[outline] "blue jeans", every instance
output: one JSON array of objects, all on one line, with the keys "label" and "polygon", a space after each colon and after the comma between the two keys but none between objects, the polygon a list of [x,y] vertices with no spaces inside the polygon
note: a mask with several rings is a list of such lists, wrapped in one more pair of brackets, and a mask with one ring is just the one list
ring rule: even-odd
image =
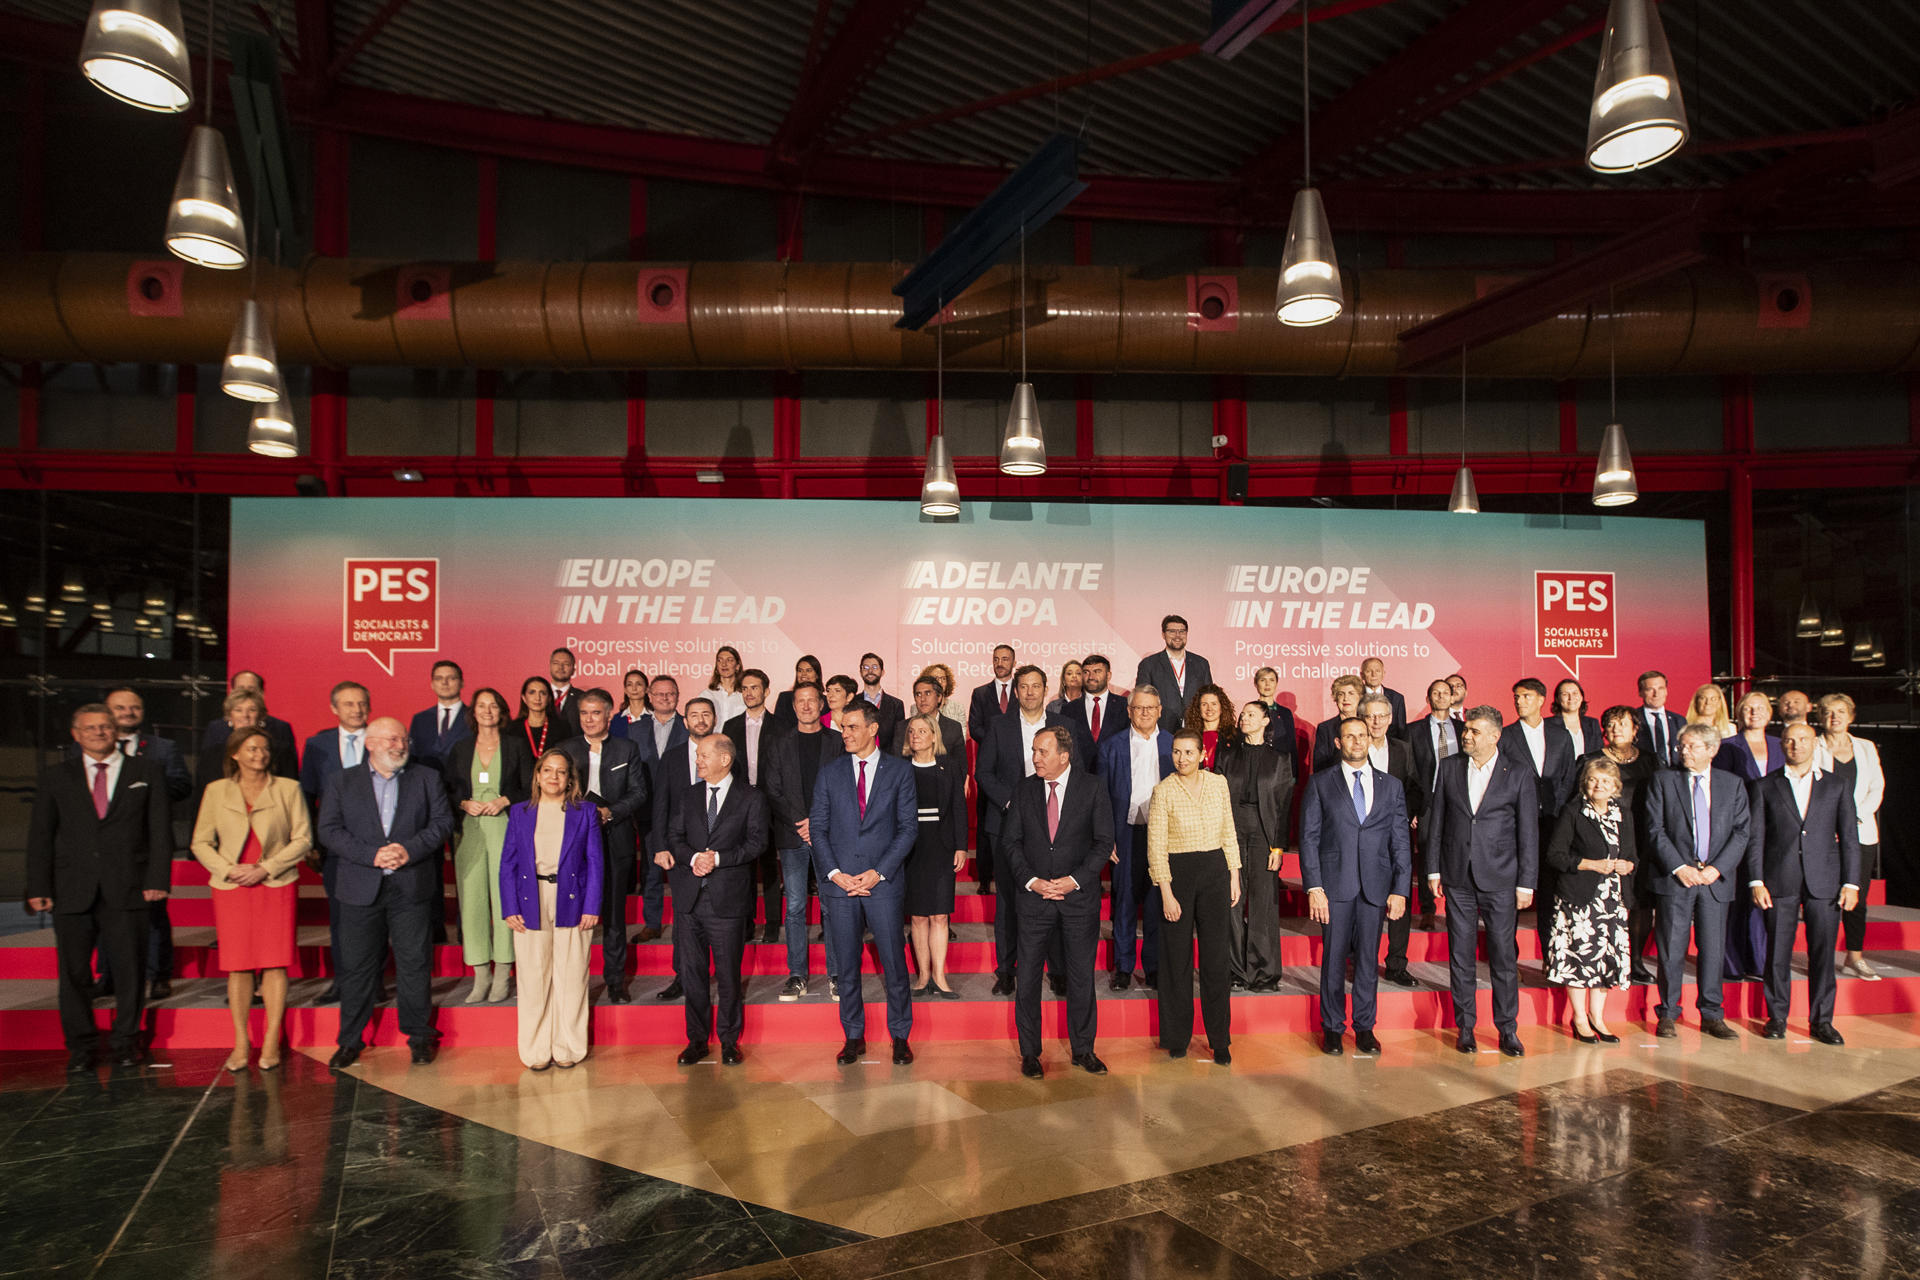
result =
[{"label": "blue jeans", "polygon": [[[784,922],[789,976],[803,978],[809,977],[808,927],[809,875],[812,864],[811,850],[804,846],[778,850],[784,891]],[[825,970],[830,977],[834,975],[832,932],[826,930],[825,937],[827,952]]]}]

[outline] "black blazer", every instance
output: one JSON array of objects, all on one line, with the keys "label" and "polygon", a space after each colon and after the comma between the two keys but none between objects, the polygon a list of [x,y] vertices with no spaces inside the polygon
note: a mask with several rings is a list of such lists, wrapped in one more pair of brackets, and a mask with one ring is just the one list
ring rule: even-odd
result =
[{"label": "black blazer", "polygon": [[1540,822],[1549,830],[1573,794],[1575,778],[1574,771],[1575,745],[1563,725],[1543,720],[1545,770],[1536,772],[1523,729],[1517,720],[1502,728],[1498,748],[1501,756],[1523,770],[1535,783]]},{"label": "black blazer", "polygon": [[690,738],[669,748],[657,764],[653,776],[653,793],[654,797],[644,850],[648,855],[670,849],[669,827],[673,811],[690,782],[692,765],[690,757],[697,744]]},{"label": "black blazer", "polygon": [[[1424,798],[1433,791],[1439,757],[1433,739],[1432,724],[1435,718],[1430,713],[1412,721],[1407,727],[1406,743],[1409,751],[1412,774]],[[1449,717],[1445,722],[1453,731],[1455,755],[1460,753],[1459,732],[1463,725]]]},{"label": "black blazer", "polygon": [[1338,731],[1342,718],[1335,712],[1317,724],[1311,756],[1311,772],[1318,773],[1336,767],[1340,759],[1338,744]]},{"label": "black blazer", "polygon": [[[557,692],[555,704],[551,709],[550,718],[564,722],[568,730],[567,737],[576,736],[580,733],[578,710],[578,699],[586,690],[587,686],[576,681],[569,686],[564,703],[559,702]],[[549,747],[557,744],[550,734]]]},{"label": "black blazer", "polygon": [[[948,853],[966,848],[968,843],[968,828],[965,800],[966,771],[963,754],[957,760],[951,756],[940,757],[932,768],[939,778],[937,807],[940,811],[936,835],[940,847]],[[922,770],[909,759],[909,765],[915,769],[916,782]]]},{"label": "black blazer", "polygon": [[1402,784],[1409,818],[1416,819],[1424,814],[1430,787],[1418,774],[1414,767],[1411,746],[1406,742],[1390,736],[1385,741],[1388,759],[1387,774]]},{"label": "black blazer", "polygon": [[[942,742],[946,756],[958,760],[964,775],[966,756],[966,733],[959,723],[944,715],[936,715],[936,720],[940,729]],[[907,721],[903,720],[897,728],[892,743],[892,754],[907,755]]]},{"label": "black blazer", "polygon": [[[707,783],[703,781],[672,788],[671,816],[666,847],[673,855],[673,866],[668,873],[676,914],[690,913],[698,905],[706,905],[713,914],[724,917],[752,917],[756,900],[754,874],[755,861],[768,846],[768,808],[763,794],[740,779],[733,779],[711,830],[707,820]],[[695,853],[710,848],[718,855],[718,866],[705,877],[696,876],[690,868]]]},{"label": "black blazer", "polygon": [[[578,734],[578,727],[562,717],[549,714],[547,732],[545,740],[545,750],[551,750]],[[533,753],[533,743],[529,737],[525,718],[514,718],[503,732],[510,732],[516,735],[528,746],[529,752]]]},{"label": "black blazer", "polygon": [[1216,753],[1214,771],[1227,778],[1237,826],[1243,820],[1240,800],[1251,792],[1256,801],[1259,817],[1259,850],[1241,849],[1243,868],[1265,867],[1266,850],[1285,847],[1289,830],[1294,782],[1291,769],[1291,759],[1262,744],[1235,742],[1221,747]]},{"label": "black blazer", "polygon": [[[1011,803],[1017,786],[1026,777],[1029,761],[1023,749],[1020,713],[1017,707],[993,721],[990,731],[980,748],[976,763],[976,784],[984,798],[984,829],[989,836],[1002,832],[1004,814]],[[1066,727],[1071,735],[1071,724],[1065,716],[1055,712],[1045,712],[1045,727]],[[1081,767],[1076,737],[1073,767]]]},{"label": "black blazer", "polygon": [[[734,744],[733,774],[738,781],[749,781],[749,763],[747,755],[746,717],[744,713],[732,717],[724,724],[722,731]],[[760,756],[754,770],[760,778],[759,789],[765,791],[767,761],[773,743],[778,736],[791,732],[792,728],[768,712],[764,718],[758,741]]]},{"label": "black blazer", "polygon": [[1803,896],[1830,901],[1836,899],[1844,883],[1863,888],[1855,802],[1851,785],[1837,775],[1826,771],[1814,780],[1805,819],[1801,819],[1785,770],[1766,775],[1749,785],[1751,821],[1744,880],[1761,880],[1775,898]]},{"label": "black blazer", "polygon": [[1277,703],[1263,704],[1269,716],[1265,744],[1287,759],[1289,770],[1298,778],[1298,763],[1294,758],[1297,752],[1297,725],[1293,711],[1284,705]]},{"label": "black blazer", "polygon": [[1091,771],[1098,772],[1100,744],[1109,738],[1125,733],[1129,727],[1127,701],[1111,691],[1101,695],[1101,724],[1098,739],[1092,733],[1090,705],[1086,696],[1063,701],[1061,707],[1082,746],[1082,758]]},{"label": "black blazer", "polygon": [[[444,893],[438,861],[431,856],[442,847],[454,827],[441,775],[430,767],[409,764],[398,776],[399,792],[391,828],[383,831],[370,765],[365,762],[336,776],[322,799],[319,831],[328,854],[341,859],[332,893],[342,902],[359,906],[373,905],[385,879],[410,901],[421,902]],[[409,861],[388,876],[373,864],[377,850],[390,842],[405,846]]]},{"label": "black blazer", "polygon": [[815,734],[801,734],[796,727],[774,739],[763,753],[760,790],[766,797],[770,815],[770,825],[776,849],[799,849],[804,843],[798,834],[798,823],[809,818],[813,800],[801,762],[801,753],[810,750],[817,752],[818,759],[813,781],[817,785],[819,771],[830,761],[845,752],[843,739],[838,732],[826,728]]},{"label": "black blazer", "polygon": [[172,836],[170,806],[164,771],[153,756],[123,757],[104,819],[96,814],[87,771],[79,759],[50,766],[39,775],[30,818],[27,851],[26,898],[52,898],[55,914],[88,913],[97,897],[107,907],[126,910],[145,909],[144,890],[170,891]]},{"label": "black blazer", "polygon": [[[1379,696],[1384,696],[1388,702],[1392,712],[1388,734],[1390,738],[1405,740],[1408,725],[1407,706],[1404,696],[1398,691],[1384,687],[1379,692]],[[1368,695],[1363,691],[1363,699]]]},{"label": "black blazer", "polygon": [[[1604,744],[1601,728],[1597,719],[1588,715],[1579,716],[1580,734],[1574,741],[1575,758],[1600,750]],[[1545,717],[1546,721],[1557,725],[1571,736],[1561,716],[1556,713]]]},{"label": "black blazer", "polygon": [[1212,680],[1209,662],[1188,650],[1184,662],[1185,687],[1189,692],[1184,697],[1175,679],[1171,661],[1163,648],[1142,659],[1137,668],[1135,684],[1153,687],[1162,699],[1161,727],[1172,733],[1184,725],[1187,700]]},{"label": "black blazer", "polygon": [[[500,791],[513,804],[529,802],[532,793],[533,757],[523,735],[515,736],[508,726],[502,726],[500,738]],[[455,809],[473,796],[471,774],[476,746],[475,739],[470,736],[454,743],[449,750],[444,777],[450,804]],[[337,771],[337,746],[335,752]]]},{"label": "black blazer", "polygon": [[608,736],[601,745],[600,785],[598,791],[588,791],[590,747],[585,737],[570,738],[559,747],[571,759],[583,790],[593,805],[607,807],[613,816],[600,827],[604,856],[610,862],[617,857],[631,857],[635,849],[637,825],[651,793],[651,782],[636,743]]},{"label": "black blazer", "polygon": [[[264,725],[277,750],[295,751],[296,745],[291,725],[286,721],[269,714]],[[204,727],[201,742],[201,748],[224,744],[231,734],[231,727],[224,717],[216,717]]]},{"label": "black blazer", "polygon": [[1605,877],[1596,872],[1576,870],[1580,861],[1616,858],[1639,865],[1634,818],[1629,807],[1622,805],[1618,848],[1609,845],[1599,824],[1586,815],[1584,803],[1577,801],[1565,807],[1556,823],[1543,857],[1556,873],[1556,897],[1574,907],[1592,904],[1597,900]]},{"label": "black blazer", "polygon": [[1426,817],[1427,839],[1424,851],[1424,874],[1441,876],[1443,886],[1469,886],[1484,891],[1535,889],[1539,878],[1539,826],[1537,793],[1530,767],[1523,768],[1498,755],[1478,812],[1471,808],[1467,772],[1471,758],[1463,754],[1448,758],[1439,766],[1437,787],[1429,802]]},{"label": "black blazer", "polygon": [[1079,887],[1068,894],[1066,901],[1097,911],[1102,892],[1100,871],[1115,847],[1109,798],[1099,779],[1084,769],[1071,768],[1060,796],[1060,818],[1056,835],[1050,839],[1047,828],[1047,783],[1037,775],[1022,779],[1015,790],[1014,803],[1003,824],[1000,851],[1012,869],[1012,887],[1024,893],[1028,880],[1071,876]]},{"label": "black blazer", "polygon": [[[992,722],[1003,714],[1000,708],[997,681],[989,681],[972,691],[966,733],[977,742],[983,742]],[[1010,714],[1016,706],[1013,696],[1011,678],[1008,682],[1008,701],[1006,714]]]},{"label": "black blazer", "polygon": [[[1661,713],[1666,721],[1666,754],[1659,758],[1662,765],[1676,768],[1681,767],[1678,752],[1678,734],[1686,725],[1684,716],[1663,708]],[[1636,744],[1643,751],[1652,751],[1652,736],[1647,723],[1646,707],[1635,708]]]},{"label": "black blazer", "polygon": [[[169,799],[177,802],[197,793],[179,749],[173,741],[142,732],[134,736],[135,745],[131,754],[150,755],[162,770]],[[77,743],[70,742],[62,749],[61,760],[79,760],[83,754]]]},{"label": "black blazer", "polygon": [[864,705],[870,710],[877,711],[879,732],[878,742],[884,745],[893,742],[896,734],[907,715],[904,703],[897,696],[883,692],[878,706],[867,700],[864,689],[848,702],[849,707],[859,704]]}]

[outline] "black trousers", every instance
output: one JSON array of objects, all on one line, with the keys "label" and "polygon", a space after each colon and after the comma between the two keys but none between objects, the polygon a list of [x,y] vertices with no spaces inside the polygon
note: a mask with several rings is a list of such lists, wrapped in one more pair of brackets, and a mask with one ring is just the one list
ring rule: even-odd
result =
[{"label": "black trousers", "polygon": [[1518,1006],[1517,909],[1515,889],[1481,890],[1472,885],[1442,885],[1448,899],[1447,918],[1450,980],[1456,1027],[1462,1033],[1473,1031],[1477,1020],[1477,940],[1480,924],[1484,921],[1496,1027],[1503,1032],[1517,1032]]},{"label": "black trousers", "polygon": [[1228,908],[1228,923],[1233,979],[1248,985],[1281,978],[1280,933],[1278,918],[1278,873],[1267,869],[1267,848],[1264,833],[1237,822],[1235,831],[1240,843],[1242,866],[1239,874],[1241,891],[1239,903]]},{"label": "black trousers", "polygon": [[1804,914],[1810,1002],[1810,1023],[1816,1026],[1832,1022],[1836,993],[1835,945],[1839,935],[1840,911],[1836,901],[1802,896],[1773,896],[1773,908],[1766,912],[1769,940],[1765,984],[1769,1018],[1783,1021],[1789,1016],[1792,990],[1792,957],[1795,933]]},{"label": "black trousers", "polygon": [[336,989],[344,966],[341,939],[341,914],[335,893],[340,860],[337,856],[323,852],[320,871],[328,902],[330,974]]},{"label": "black trousers", "polygon": [[1097,1021],[1093,978],[1099,934],[1100,889],[1096,884],[1056,903],[1024,889],[1019,926],[1019,964],[1016,979],[1015,1019],[1021,1056],[1039,1057],[1042,1043],[1041,1014],[1042,969],[1050,950],[1060,954],[1055,971],[1065,974],[1070,1052],[1076,1058],[1093,1052]]},{"label": "black trousers", "polygon": [[[1407,907],[1398,920],[1387,920],[1384,925],[1388,943],[1383,970],[1389,972],[1403,971],[1407,968],[1410,934],[1416,909],[1430,913],[1434,910],[1434,899],[1422,869],[1424,857],[1416,854],[1412,874],[1412,889],[1407,892]],[[1417,852],[1422,847],[1416,839],[1411,845]]]},{"label": "black trousers", "polygon": [[[1713,897],[1708,886],[1686,886],[1675,883],[1675,891],[1662,896],[1657,933],[1659,1000],[1655,1017],[1677,1019],[1681,1013],[1683,982],[1690,933],[1697,956],[1696,1008],[1704,1021],[1723,1018],[1723,986],[1728,904]],[[1749,892],[1743,887],[1735,886],[1735,893]]]},{"label": "black trousers", "polygon": [[[746,936],[753,922],[747,918],[717,915],[702,897],[686,915],[676,915],[674,932],[674,960],[676,977],[684,989],[686,1035],[689,1043],[706,1044],[715,1034],[723,1047],[737,1044],[744,1026],[742,960]],[[710,978],[717,980],[719,998],[717,1012],[710,996]]]},{"label": "black trousers", "polygon": [[146,987],[146,955],[149,915],[146,903],[132,910],[107,905],[96,892],[94,900],[84,911],[54,913],[53,920],[59,969],[58,1000],[64,1038],[70,1052],[90,1048],[99,1036],[92,1009],[92,960],[95,947],[119,980],[115,983],[115,1009],[109,1040],[115,1052],[137,1046]]},{"label": "black trousers", "polygon": [[1645,952],[1647,940],[1655,934],[1659,910],[1658,899],[1643,888],[1637,888],[1638,895],[1633,906],[1629,908],[1629,975],[1631,981],[1643,981],[1647,976]]},{"label": "black trousers", "polygon": [[330,901],[330,908],[339,921],[342,957],[338,980],[341,997],[338,1045],[344,1048],[364,1045],[363,1035],[373,1009],[388,948],[394,957],[399,1027],[413,1045],[431,1043],[436,1037],[431,991],[431,951],[440,908],[439,880],[434,880],[435,894],[421,901],[410,900],[385,879],[372,904],[363,906]]},{"label": "black trousers", "polygon": [[1879,865],[1879,844],[1861,845],[1861,882],[1858,900],[1854,909],[1841,913],[1844,941],[1844,949],[1850,952],[1858,952],[1864,949],[1868,894],[1874,874]]},{"label": "black trousers", "polygon": [[[602,973],[608,987],[627,982],[627,962],[629,947],[626,923],[626,899],[634,890],[637,860],[630,845],[622,852],[609,850],[604,859],[603,896],[600,913],[602,924]],[[607,827],[604,823],[601,829],[604,837]]]},{"label": "black trousers", "polygon": [[[995,948],[995,975],[998,980],[1013,980],[1020,962],[1024,956],[1021,944],[1020,915],[1026,904],[1023,900],[1040,901],[1037,896],[1012,883],[1013,875],[1011,868],[1004,868],[1006,875],[995,876],[993,881],[996,901],[994,926]],[[1042,953],[1041,959],[1051,972],[1063,973],[1064,959],[1061,943],[1057,940]]]},{"label": "black trousers", "polygon": [[1201,1011],[1209,1045],[1216,1053],[1230,1046],[1231,962],[1229,931],[1229,870],[1222,850],[1171,853],[1170,857],[1171,891],[1181,913],[1179,921],[1162,920],[1159,930],[1158,1008],[1161,1046],[1171,1051],[1184,1050],[1191,1041],[1193,1028],[1193,960],[1196,932],[1198,940]]},{"label": "black trousers", "polygon": [[[174,947],[168,897],[144,905],[147,918],[146,980],[150,982],[164,978],[171,979],[174,961]],[[103,947],[99,953],[99,973],[101,982],[110,990],[115,989],[111,958]],[[1864,923],[1864,907],[1861,919]]]},{"label": "black trousers", "polygon": [[779,851],[771,846],[757,859],[757,873],[761,882],[764,914],[761,918],[763,928],[779,928],[785,917],[785,887],[783,869]]}]

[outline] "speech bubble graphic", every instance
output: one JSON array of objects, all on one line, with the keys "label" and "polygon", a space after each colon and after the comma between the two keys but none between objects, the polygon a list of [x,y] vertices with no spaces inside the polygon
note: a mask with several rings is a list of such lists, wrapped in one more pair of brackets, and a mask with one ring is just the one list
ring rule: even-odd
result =
[{"label": "speech bubble graphic", "polygon": [[1551,570],[1535,571],[1534,598],[1536,657],[1557,660],[1574,678],[1579,679],[1579,663],[1584,658],[1613,658],[1616,653],[1615,574],[1610,572]]},{"label": "speech bubble graphic", "polygon": [[436,650],[439,615],[437,558],[348,558],[343,561],[343,652],[364,652],[391,677],[393,656],[400,652]]}]

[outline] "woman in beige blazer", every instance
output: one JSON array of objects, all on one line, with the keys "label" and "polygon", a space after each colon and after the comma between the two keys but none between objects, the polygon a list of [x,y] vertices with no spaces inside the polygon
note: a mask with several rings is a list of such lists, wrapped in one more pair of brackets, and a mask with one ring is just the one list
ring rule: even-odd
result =
[{"label": "woman in beige blazer", "polygon": [[249,1026],[255,971],[260,971],[266,1023],[259,1066],[263,1071],[279,1067],[289,968],[294,962],[299,867],[312,844],[309,810],[296,780],[272,775],[272,743],[263,728],[236,729],[224,747],[224,777],[211,783],[203,795],[192,838],[191,851],[210,873],[219,961],[228,976],[228,997],[236,1042],[225,1066],[228,1071],[246,1070],[250,1054]]}]

